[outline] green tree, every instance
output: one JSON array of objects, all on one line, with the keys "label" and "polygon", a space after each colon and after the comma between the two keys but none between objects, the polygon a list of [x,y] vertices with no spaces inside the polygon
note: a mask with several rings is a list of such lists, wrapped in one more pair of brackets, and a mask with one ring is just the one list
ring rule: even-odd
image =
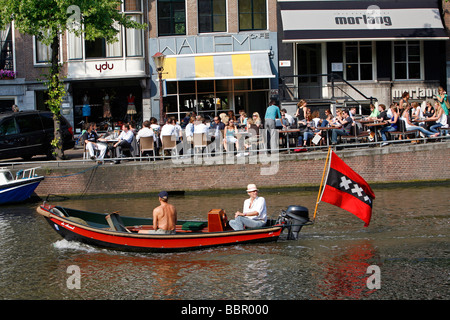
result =
[{"label": "green tree", "polygon": [[61,103],[66,93],[64,89],[63,80],[61,75],[60,50],[60,35],[68,31],[72,31],[79,37],[83,32],[85,40],[92,40],[103,37],[109,43],[117,41],[117,35],[119,31],[115,26],[120,25],[126,28],[142,29],[147,26],[131,20],[124,14],[119,12],[122,0],[0,0],[0,30],[13,21],[16,29],[21,33],[35,36],[37,40],[51,47],[52,53],[49,70],[45,77],[49,98],[46,102],[54,116],[55,128],[55,138],[52,144],[54,149],[53,154],[57,159],[64,159],[64,153],[62,149],[60,126],[60,113]]}]

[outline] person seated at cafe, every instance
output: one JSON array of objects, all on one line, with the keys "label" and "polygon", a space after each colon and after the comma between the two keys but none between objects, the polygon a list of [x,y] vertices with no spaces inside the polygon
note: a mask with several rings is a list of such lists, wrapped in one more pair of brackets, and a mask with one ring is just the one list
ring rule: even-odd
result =
[{"label": "person seated at cafe", "polygon": [[377,117],[381,114],[380,113],[379,109],[374,106],[376,105],[370,104],[370,111],[371,111],[370,115],[365,119],[370,120],[375,120],[379,118]]},{"label": "person seated at cafe", "polygon": [[375,120],[381,121],[385,121],[389,120],[389,117],[386,108],[387,107],[383,104],[379,104],[378,107],[379,114],[376,118]]},{"label": "person seated at cafe", "polygon": [[131,131],[132,131],[134,135],[136,135],[138,131],[137,128],[136,121],[132,120],[131,119],[128,123]]},{"label": "person seated at cafe", "polygon": [[[434,116],[433,116],[428,119],[436,121],[436,123],[432,125],[431,124],[430,131],[435,133],[439,133],[438,128],[447,128],[449,127],[448,122],[448,118],[444,110],[439,102],[436,102],[435,107],[436,112],[435,110]],[[448,130],[444,130],[442,133],[444,136],[444,134],[448,134]]]},{"label": "person seated at cafe", "polygon": [[[119,136],[117,142],[113,145],[113,149],[114,147],[116,151],[116,158],[119,158],[123,156],[123,149],[128,148],[132,149],[131,148],[133,147],[131,145],[134,138],[134,133],[130,130],[130,126],[127,124],[123,124],[122,127],[122,131]],[[120,161],[116,160],[115,163],[120,163]]]},{"label": "person seated at cafe", "polygon": [[152,137],[155,139],[154,131],[151,129],[151,125],[149,120],[147,120],[143,122],[143,126],[142,129],[139,130],[136,136],[136,139],[139,143],[140,138],[143,137]]},{"label": "person seated at cafe", "polygon": [[411,117],[412,121],[418,123],[420,126],[425,127],[425,123],[424,122],[420,122],[420,120],[424,119],[424,117],[423,112],[419,103],[415,102],[414,101],[411,105]]},{"label": "person seated at cafe", "polygon": [[191,116],[188,123],[185,128],[185,132],[186,140],[187,142],[192,143],[193,141],[194,125],[195,119],[196,118]]},{"label": "person seated at cafe", "polygon": [[208,130],[208,126],[206,124],[206,119],[203,117],[199,116],[197,120],[194,123],[194,132],[195,134],[200,133],[204,134],[203,133],[207,134]]},{"label": "person seated at cafe", "polygon": [[[405,130],[408,131],[416,131],[416,137],[418,136],[420,132],[426,136],[429,137],[435,137],[439,136],[439,133],[436,133],[429,131],[422,127],[413,124],[413,121],[411,121],[410,113],[410,109],[413,107],[410,105],[408,105],[403,112],[401,118],[399,118],[405,122]],[[415,104],[416,102],[412,103]]]},{"label": "person seated at cafe", "polygon": [[398,131],[398,124],[399,120],[398,107],[397,105],[393,103],[390,107],[390,113],[392,116],[390,119],[386,120],[387,124],[387,125],[380,129],[380,133],[381,137],[384,142],[380,145],[383,146],[388,145],[387,141],[386,143],[387,139],[386,133],[389,132]]},{"label": "person seated at cafe", "polygon": [[307,118],[307,123],[306,128],[303,134],[303,147],[306,147],[307,141],[311,139],[317,134],[321,134],[320,130],[319,128],[321,119],[320,119],[318,110],[315,110],[313,113],[308,115]]},{"label": "person seated at cafe", "polygon": [[229,225],[235,230],[244,230],[245,227],[250,228],[259,228],[264,226],[267,222],[267,213],[266,202],[263,197],[258,196],[258,190],[255,184],[248,184],[246,191],[250,198],[244,201],[243,210],[242,212],[238,211],[235,214],[235,219],[229,221]]},{"label": "person seated at cafe", "polygon": [[[105,140],[99,137],[96,131],[96,123],[92,123],[86,124],[86,130],[83,135],[82,140],[85,144],[85,147],[89,154],[91,160],[103,161],[105,154],[107,150],[107,144],[100,142]],[[100,154],[96,157],[96,151]]]},{"label": "person seated at cafe", "polygon": [[282,110],[281,108],[281,115],[286,119],[288,124],[287,126],[291,128],[297,127],[295,126],[296,122],[294,118],[294,117],[287,113],[287,111],[284,107]]},{"label": "person seated at cafe", "polygon": [[426,104],[424,111],[424,113],[423,111],[425,117],[433,117],[435,113],[435,108],[432,103],[432,101],[427,101]]},{"label": "person seated at cafe", "polygon": [[245,127],[247,123],[247,117],[248,119],[247,115],[244,110],[239,110],[239,115],[240,115],[238,119],[238,123],[239,127]]},{"label": "person seated at cafe", "polygon": [[228,144],[235,144],[236,146],[236,150],[238,150],[239,144],[238,145],[238,140],[235,136],[238,131],[233,120],[230,119],[225,127],[224,132],[224,136],[223,143],[225,152],[229,150],[227,148]]},{"label": "person seated at cafe", "polygon": [[153,210],[153,230],[140,230],[139,233],[172,235],[176,234],[177,212],[176,207],[173,205],[168,203],[169,196],[167,191],[161,191],[158,195],[158,200],[160,205]]},{"label": "person seated at cafe", "polygon": [[337,140],[338,136],[345,136],[350,134],[353,123],[353,119],[349,116],[348,111],[344,109],[343,111],[342,109],[342,117],[337,119],[336,122],[336,126],[340,127],[339,128],[331,130],[332,132],[331,142],[333,145],[337,144]]},{"label": "person seated at cafe", "polygon": [[263,124],[260,116],[258,112],[254,112],[252,115],[252,119],[254,124],[260,128],[264,127],[263,126]]},{"label": "person seated at cafe", "polygon": [[215,116],[212,123],[210,125],[210,127],[209,127],[212,132],[211,139],[213,141],[216,139],[220,139],[221,135],[222,135],[225,128],[225,125],[221,120],[219,116]]},{"label": "person seated at cafe", "polygon": [[160,136],[170,136],[175,135],[175,126],[171,118],[168,118],[163,126],[161,127]]}]

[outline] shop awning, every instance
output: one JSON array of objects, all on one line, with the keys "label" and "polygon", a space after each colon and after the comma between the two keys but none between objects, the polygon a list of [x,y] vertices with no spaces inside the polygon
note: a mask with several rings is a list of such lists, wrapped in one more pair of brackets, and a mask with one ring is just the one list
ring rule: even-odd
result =
[{"label": "shop awning", "polygon": [[385,40],[401,40],[407,39],[426,40],[438,39],[447,40],[448,36],[442,22],[439,7],[438,0],[405,0],[353,1],[316,1],[294,0],[278,0],[282,20],[283,32],[283,42],[311,42],[344,41]]},{"label": "shop awning", "polygon": [[241,52],[185,55],[169,55],[165,58],[163,79],[170,81],[201,80],[236,79],[245,78],[272,78],[276,76],[272,74],[269,58],[269,51],[263,51]]}]

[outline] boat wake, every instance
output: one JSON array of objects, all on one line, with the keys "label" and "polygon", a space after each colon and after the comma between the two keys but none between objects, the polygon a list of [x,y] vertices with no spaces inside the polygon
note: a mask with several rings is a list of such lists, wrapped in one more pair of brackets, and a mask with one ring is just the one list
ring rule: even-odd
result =
[{"label": "boat wake", "polygon": [[53,247],[56,249],[63,250],[72,250],[90,252],[98,252],[99,250],[95,248],[85,244],[79,242],[73,241],[67,241],[66,239],[62,239],[53,243]]}]

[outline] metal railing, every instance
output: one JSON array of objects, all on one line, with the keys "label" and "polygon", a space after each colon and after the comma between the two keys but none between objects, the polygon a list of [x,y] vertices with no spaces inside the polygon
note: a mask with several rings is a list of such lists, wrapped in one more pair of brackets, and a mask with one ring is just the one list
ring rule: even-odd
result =
[{"label": "metal railing", "polygon": [[[343,98],[346,101],[351,101],[355,103],[359,103],[363,100],[372,105],[378,99],[371,96],[367,96],[347,80],[343,79],[341,75],[334,73],[328,74],[315,74],[289,75],[280,77],[281,82],[280,87],[280,101],[295,101],[305,96],[310,98],[306,100],[329,103]],[[297,85],[294,86],[286,84],[288,79],[297,79]],[[336,96],[337,91],[341,92],[344,96]],[[330,94],[322,94],[325,88]],[[345,89],[339,85],[341,83],[347,86]],[[352,93],[352,95],[347,91],[349,88]],[[353,96],[356,92],[358,99]],[[303,95],[299,94],[303,91],[303,92],[307,93]],[[311,81],[311,79],[315,79],[315,81]]]}]

